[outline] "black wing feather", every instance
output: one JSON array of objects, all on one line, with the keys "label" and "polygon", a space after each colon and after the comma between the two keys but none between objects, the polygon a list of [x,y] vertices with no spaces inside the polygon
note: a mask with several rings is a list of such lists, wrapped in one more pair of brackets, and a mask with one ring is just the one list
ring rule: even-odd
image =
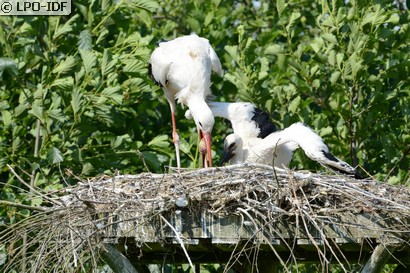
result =
[{"label": "black wing feather", "polygon": [[268,113],[265,112],[258,108],[255,108],[253,114],[254,112],[254,115],[251,120],[256,122],[257,125],[260,130],[260,132],[257,137],[262,139],[274,132],[276,131],[276,126],[270,121],[270,117]]}]

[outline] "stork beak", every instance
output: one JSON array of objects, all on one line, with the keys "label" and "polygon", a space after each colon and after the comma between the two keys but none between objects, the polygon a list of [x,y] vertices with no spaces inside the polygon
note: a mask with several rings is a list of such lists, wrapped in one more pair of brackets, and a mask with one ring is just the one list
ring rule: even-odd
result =
[{"label": "stork beak", "polygon": [[211,148],[212,138],[210,133],[203,133],[202,131],[203,135],[203,139],[205,140],[206,150],[206,159],[208,162],[208,167],[212,167],[212,152]]},{"label": "stork beak", "polygon": [[230,160],[234,155],[233,151],[231,150],[233,149],[224,149],[224,154],[223,152],[222,158],[219,165],[222,166]]}]

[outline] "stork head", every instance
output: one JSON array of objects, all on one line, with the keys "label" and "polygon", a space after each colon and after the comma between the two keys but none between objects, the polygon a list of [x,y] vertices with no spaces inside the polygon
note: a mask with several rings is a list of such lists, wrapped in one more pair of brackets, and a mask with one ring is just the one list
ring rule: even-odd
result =
[{"label": "stork head", "polygon": [[238,135],[234,134],[230,134],[225,138],[224,145],[224,153],[221,160],[220,164],[221,166],[228,162],[232,163],[230,164],[242,163],[243,159],[243,147],[242,140]]},{"label": "stork head", "polygon": [[200,141],[204,141],[206,148],[206,157],[208,162],[208,166],[212,168],[212,148],[211,150],[212,139],[211,135],[212,131],[215,121],[214,117],[210,109],[205,102],[192,105],[189,104],[189,108],[190,114],[194,120],[196,124],[200,137]]}]

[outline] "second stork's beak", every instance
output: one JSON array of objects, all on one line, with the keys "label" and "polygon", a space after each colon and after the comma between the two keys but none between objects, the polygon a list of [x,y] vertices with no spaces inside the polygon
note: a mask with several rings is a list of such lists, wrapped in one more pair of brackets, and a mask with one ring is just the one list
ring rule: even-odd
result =
[{"label": "second stork's beak", "polygon": [[235,153],[232,148],[234,147],[229,146],[231,147],[224,147],[224,150],[221,161],[220,162],[220,166],[222,166],[226,163],[228,163],[231,158],[235,155]]}]

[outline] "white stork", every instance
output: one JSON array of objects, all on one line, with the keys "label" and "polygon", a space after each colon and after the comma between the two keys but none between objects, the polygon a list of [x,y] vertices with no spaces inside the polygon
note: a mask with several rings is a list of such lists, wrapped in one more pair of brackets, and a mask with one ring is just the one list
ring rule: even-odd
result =
[{"label": "white stork", "polygon": [[[246,162],[272,164],[277,167],[283,168],[288,166],[293,156],[293,152],[298,148],[301,147],[309,158],[323,165],[341,173],[358,175],[353,167],[332,155],[320,136],[316,134],[313,130],[301,123],[296,123],[281,131],[276,131],[275,127],[269,119],[269,115],[256,107],[250,103],[239,102],[235,103],[211,102],[207,105],[209,105],[215,117],[221,117],[230,120],[234,133],[226,137],[224,144],[224,153],[221,164],[228,162],[232,164]],[[189,112],[185,115],[189,118]]]},{"label": "white stork", "polygon": [[354,175],[358,178],[359,176],[353,167],[331,154],[327,146],[320,137],[311,129],[301,123],[296,123],[283,130],[275,132],[264,138],[256,138],[246,139],[245,145],[242,138],[235,134],[231,134],[226,137],[224,144],[224,155],[222,159],[222,164],[226,162],[233,164],[245,162],[266,164],[271,165],[272,161],[276,167],[287,167],[289,163],[288,158],[284,159],[277,155],[277,150],[286,145],[292,152],[300,147],[310,159],[314,160],[322,165],[340,173]]},{"label": "white stork", "polygon": [[170,106],[171,112],[173,131],[173,140],[176,151],[177,166],[180,167],[179,138],[176,128],[175,111],[176,111],[175,100],[177,99],[179,104],[187,105],[196,124],[201,143],[204,140],[206,147],[205,155],[203,157],[205,166],[212,166],[211,139],[211,134],[214,123],[214,117],[206,102],[206,98],[211,96],[211,70],[222,76],[222,69],[220,61],[207,39],[199,37],[195,34],[190,35],[177,38],[167,42],[161,42],[151,55],[149,66],[150,73],[156,84],[162,87]]}]

